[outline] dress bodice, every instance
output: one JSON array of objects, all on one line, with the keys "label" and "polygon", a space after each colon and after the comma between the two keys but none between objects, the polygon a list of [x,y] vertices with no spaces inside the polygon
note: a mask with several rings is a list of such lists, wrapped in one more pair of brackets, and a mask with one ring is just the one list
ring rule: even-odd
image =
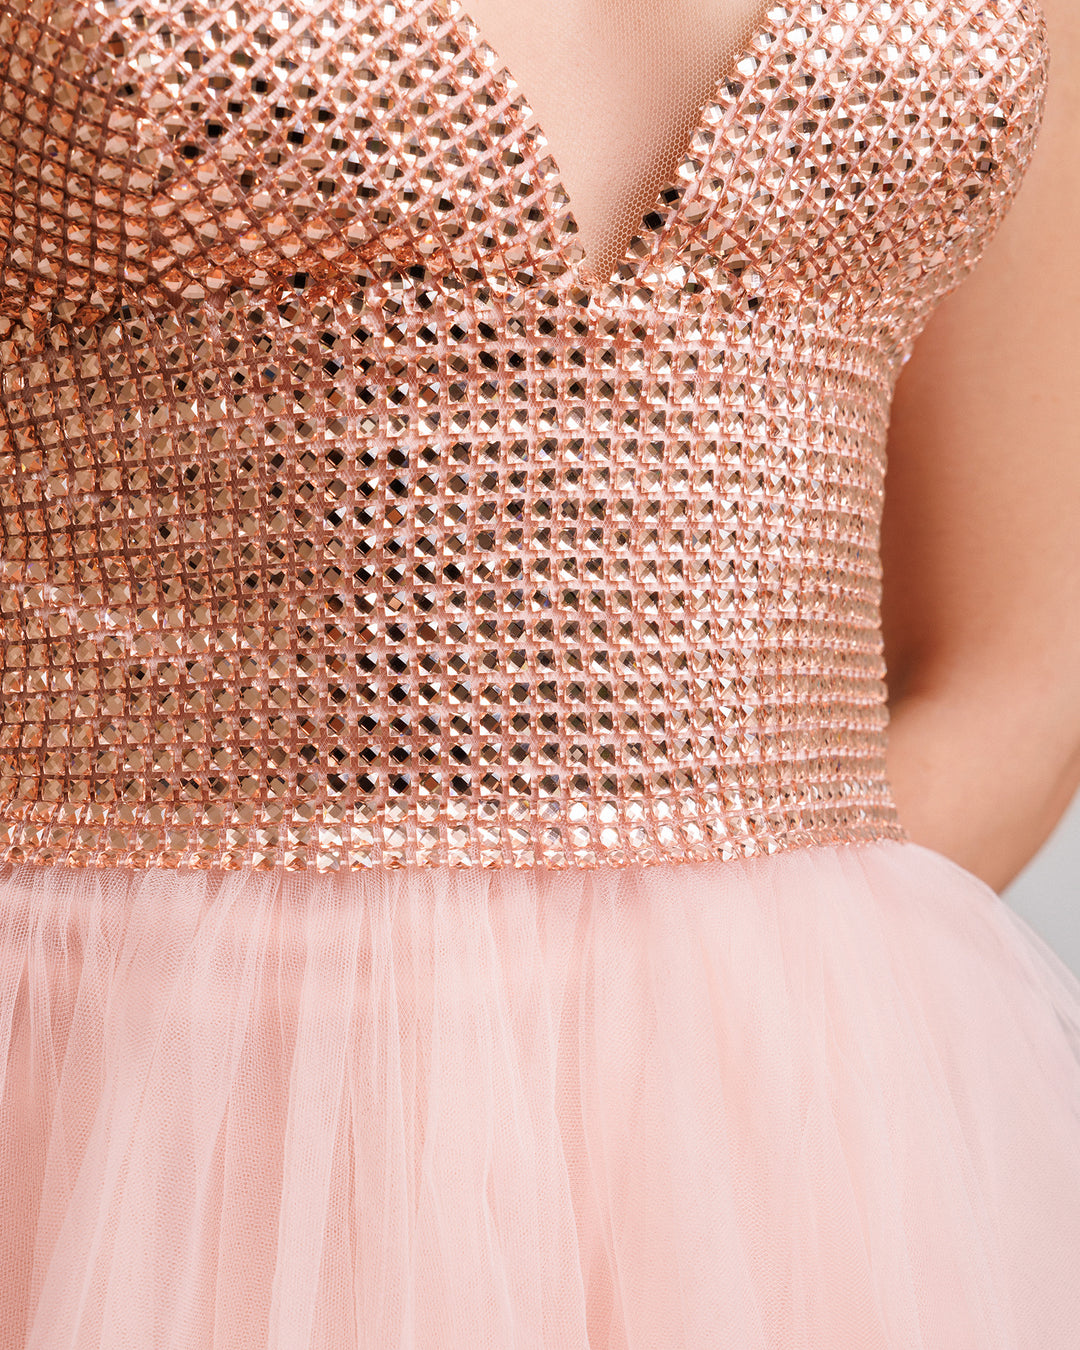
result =
[{"label": "dress bodice", "polygon": [[538,117],[457,0],[281,0],[277,5],[149,0],[0,1],[0,691],[0,858],[91,864],[328,867],[398,864],[585,866],[718,857],[901,834],[887,784],[878,543],[887,420],[897,373],[934,306],[975,264],[1019,185],[1039,126],[1047,66],[1044,23],[1033,0],[789,0],[769,6],[712,91],[631,236],[601,267],[582,248],[571,199]]}]

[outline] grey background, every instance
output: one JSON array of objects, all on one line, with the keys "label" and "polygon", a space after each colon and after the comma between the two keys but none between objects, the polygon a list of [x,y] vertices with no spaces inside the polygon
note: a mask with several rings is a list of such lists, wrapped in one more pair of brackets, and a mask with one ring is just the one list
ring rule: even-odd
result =
[{"label": "grey background", "polygon": [[1073,971],[1080,975],[1080,793],[1051,837],[1033,860],[1003,893],[1004,900],[1038,933],[1043,937]]}]

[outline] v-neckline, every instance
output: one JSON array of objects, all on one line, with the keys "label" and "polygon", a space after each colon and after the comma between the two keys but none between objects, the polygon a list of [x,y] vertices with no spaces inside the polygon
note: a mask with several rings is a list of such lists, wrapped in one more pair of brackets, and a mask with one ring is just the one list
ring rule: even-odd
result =
[{"label": "v-neckline", "polygon": [[[547,161],[546,186],[550,194],[563,202],[563,229],[551,228],[552,244],[568,275],[585,289],[602,288],[610,284],[632,256],[632,246],[641,229],[636,226],[622,243],[611,250],[612,260],[610,270],[604,276],[588,271],[589,258],[581,244],[568,250],[563,236],[580,239],[578,220],[575,215],[573,200],[565,181],[562,168],[549,141],[542,122],[513,71],[493,45],[487,40],[463,0],[429,0],[432,7],[441,11],[453,27],[484,60],[491,74],[504,88],[512,107],[534,143],[540,164]],[[640,212],[640,222],[660,210],[668,192],[679,184],[678,169],[708,126],[707,113],[723,86],[737,69],[740,61],[750,54],[767,16],[775,6],[776,0],[763,0],[757,21],[749,26],[745,42],[737,48],[725,71],[711,85],[693,120],[688,122],[691,129],[683,139],[672,173],[659,176],[654,193]]]}]

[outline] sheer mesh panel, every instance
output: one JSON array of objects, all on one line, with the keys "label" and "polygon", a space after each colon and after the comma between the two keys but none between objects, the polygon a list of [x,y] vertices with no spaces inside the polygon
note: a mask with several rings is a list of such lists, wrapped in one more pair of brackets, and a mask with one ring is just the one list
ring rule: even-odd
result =
[{"label": "sheer mesh panel", "polygon": [[566,188],[584,252],[583,278],[607,281],[665,183],[671,180],[721,79],[730,74],[736,58],[746,52],[753,30],[765,19],[766,0],[548,0],[530,5],[526,23],[515,0],[470,0],[464,8],[518,86],[546,140]]}]

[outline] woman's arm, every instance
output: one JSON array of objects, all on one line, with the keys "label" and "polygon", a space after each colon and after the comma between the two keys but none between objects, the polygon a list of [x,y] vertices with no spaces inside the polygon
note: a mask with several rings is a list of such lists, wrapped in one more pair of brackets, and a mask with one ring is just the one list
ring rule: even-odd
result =
[{"label": "woman's arm", "polygon": [[1075,0],[1042,0],[1049,26],[1051,69],[1044,123],[1031,167],[1012,210],[976,270],[933,316],[901,377],[893,409],[883,530],[884,621],[890,695],[889,769],[900,816],[913,840],[945,854],[1001,890],[1044,843],[1080,783],[1080,164],[1080,7]]}]

